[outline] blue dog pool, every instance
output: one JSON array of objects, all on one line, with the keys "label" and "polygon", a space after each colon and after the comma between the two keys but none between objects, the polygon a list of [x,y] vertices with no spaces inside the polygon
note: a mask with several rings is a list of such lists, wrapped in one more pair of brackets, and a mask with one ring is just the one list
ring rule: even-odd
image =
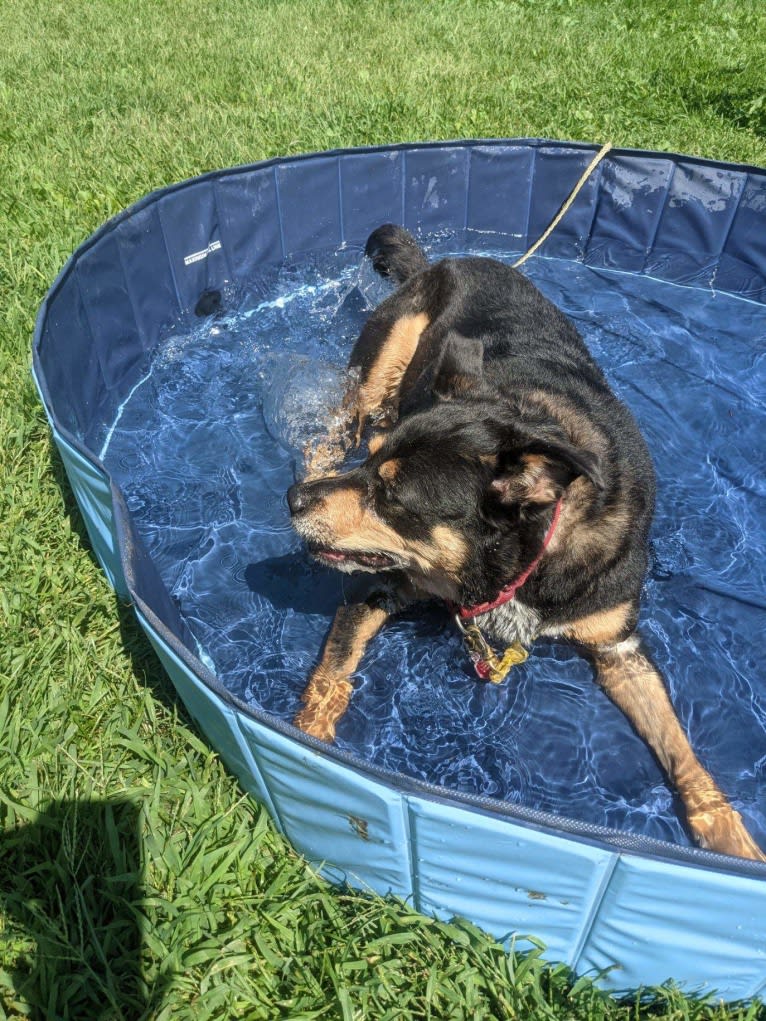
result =
[{"label": "blue dog pool", "polygon": [[[334,747],[309,739],[290,724],[336,607],[367,584],[318,567],[307,558],[291,528],[285,495],[323,410],[342,389],[348,353],[370,309],[388,292],[361,258],[366,236],[382,222],[399,222],[416,232],[431,256],[481,254],[512,261],[539,237],[594,155],[590,145],[520,140],[418,145],[317,154],[226,170],[152,194],[105,225],[73,254],[40,309],[34,343],[34,374],[96,553],[117,592],[127,597],[185,703],[210,741],[296,847],[332,879],[409,898],[424,912],[466,916],[504,941],[530,934],[545,941],[548,958],[597,975],[605,988],[624,989],[674,978],[690,989],[715,989],[730,999],[766,994],[766,866],[692,848],[671,792],[651,754],[593,682],[592,669],[569,645],[541,641],[500,687],[477,682],[448,612],[437,603],[401,617],[372,643]],[[659,497],[640,627],[696,752],[766,848],[766,676],[760,651],[766,628],[766,409],[766,172],[668,154],[611,150],[524,272],[575,321],[613,386],[635,413],[656,461]]]}]

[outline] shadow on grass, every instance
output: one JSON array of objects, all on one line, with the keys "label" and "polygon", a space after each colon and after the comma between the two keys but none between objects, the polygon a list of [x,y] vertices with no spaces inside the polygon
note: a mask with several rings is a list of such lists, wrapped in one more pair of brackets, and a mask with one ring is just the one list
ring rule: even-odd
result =
[{"label": "shadow on grass", "polygon": [[37,951],[30,957],[22,950],[10,979],[19,1003],[0,1003],[11,1017],[22,1003],[32,1008],[32,1017],[70,1021],[118,1019],[138,1021],[156,1016],[163,999],[164,988],[147,988],[142,977],[143,883],[139,807],[128,801],[83,802],[66,800],[53,803],[32,822],[10,829],[0,836],[0,906],[6,918],[6,938],[20,928],[20,945],[33,940]]}]

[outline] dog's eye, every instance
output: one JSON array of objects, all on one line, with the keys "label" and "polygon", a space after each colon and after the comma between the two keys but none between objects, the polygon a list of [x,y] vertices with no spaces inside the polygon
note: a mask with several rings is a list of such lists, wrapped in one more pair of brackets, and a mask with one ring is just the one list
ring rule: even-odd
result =
[{"label": "dog's eye", "polygon": [[391,484],[384,483],[382,487],[383,496],[387,502],[395,504],[400,502],[398,496],[397,492]]},{"label": "dog's eye", "polygon": [[397,483],[400,470],[400,461],[395,459],[389,459],[380,466],[377,473],[378,487],[378,491],[383,500],[390,505],[399,504]]},{"label": "dog's eye", "polygon": [[397,489],[391,482],[378,478],[375,486],[373,495],[376,502],[383,507],[393,508],[400,507],[401,503]]}]

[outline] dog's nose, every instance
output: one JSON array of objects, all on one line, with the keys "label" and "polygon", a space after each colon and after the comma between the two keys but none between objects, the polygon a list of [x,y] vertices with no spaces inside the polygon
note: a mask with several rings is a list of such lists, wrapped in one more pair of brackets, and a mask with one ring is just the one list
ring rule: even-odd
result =
[{"label": "dog's nose", "polygon": [[297,483],[290,487],[287,493],[287,500],[291,515],[295,516],[306,510],[312,501],[311,496],[306,485]]}]

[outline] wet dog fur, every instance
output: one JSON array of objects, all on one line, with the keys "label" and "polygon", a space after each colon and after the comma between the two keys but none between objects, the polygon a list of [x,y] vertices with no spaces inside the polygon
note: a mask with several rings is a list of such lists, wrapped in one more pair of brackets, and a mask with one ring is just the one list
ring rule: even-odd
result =
[{"label": "wet dog fur", "polygon": [[[641,590],[648,562],[647,540],[654,507],[655,479],[650,453],[629,410],[616,398],[573,324],[521,272],[488,258],[445,259],[431,266],[415,241],[403,228],[387,224],[371,234],[365,250],[377,271],[400,285],[369,317],[350,356],[357,382],[345,405],[349,437],[369,436],[367,460],[349,472],[340,470],[345,448],[338,436],[310,462],[307,478],[287,493],[294,526],[315,558],[342,571],[366,571],[381,575],[381,589],[363,603],[340,607],[295,723],[313,736],[330,741],[352,694],[352,677],[368,643],[391,615],[417,599],[437,597],[458,608],[490,603],[507,584],[540,559],[514,598],[474,618],[485,634],[505,644],[547,636],[571,639],[591,657],[599,684],[649,744],[682,799],[690,831],[702,847],[766,861],[722,792],[697,760],[676,717],[663,682],[635,632]],[[557,527],[544,547],[555,512]]]}]

